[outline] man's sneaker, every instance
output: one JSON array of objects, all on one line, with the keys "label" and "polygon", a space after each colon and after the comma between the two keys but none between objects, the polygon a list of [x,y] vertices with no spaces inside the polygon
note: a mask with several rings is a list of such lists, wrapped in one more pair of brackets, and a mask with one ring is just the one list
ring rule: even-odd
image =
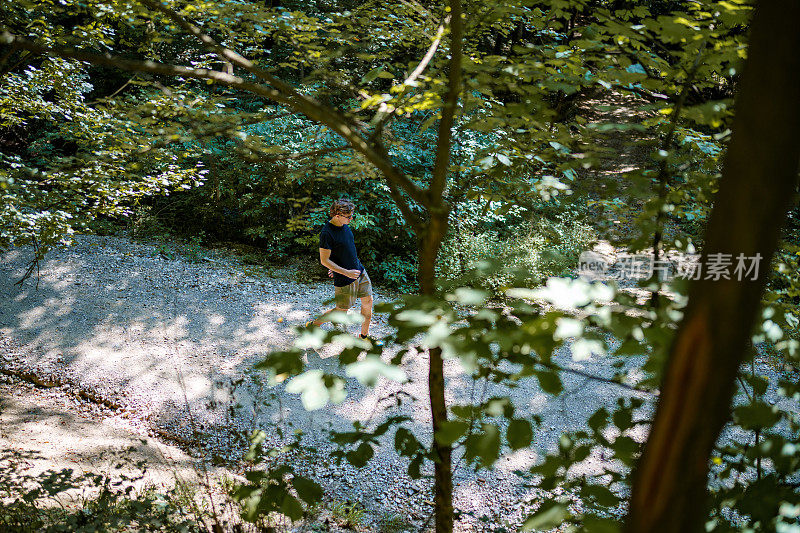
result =
[{"label": "man's sneaker", "polygon": [[384,343],[382,340],[376,339],[368,335],[359,334],[359,337],[364,340],[368,341],[374,345],[380,347],[384,345]]}]

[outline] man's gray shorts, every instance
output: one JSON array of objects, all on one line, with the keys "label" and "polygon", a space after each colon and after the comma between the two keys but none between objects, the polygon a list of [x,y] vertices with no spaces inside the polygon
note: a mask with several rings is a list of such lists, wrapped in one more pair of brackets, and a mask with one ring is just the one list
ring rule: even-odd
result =
[{"label": "man's gray shorts", "polygon": [[373,296],[371,281],[365,269],[358,278],[348,285],[340,287],[335,287],[335,302],[337,307],[341,309],[350,309],[355,303],[357,299],[369,296]]}]

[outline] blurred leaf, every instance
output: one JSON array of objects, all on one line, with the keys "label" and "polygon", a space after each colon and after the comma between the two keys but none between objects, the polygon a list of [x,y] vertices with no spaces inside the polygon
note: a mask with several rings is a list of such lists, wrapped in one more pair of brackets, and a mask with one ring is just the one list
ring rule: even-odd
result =
[{"label": "blurred leaf", "polygon": [[533,436],[533,432],[531,424],[527,420],[519,419],[514,419],[510,421],[506,434],[507,440],[511,448],[515,450],[530,446]]},{"label": "blurred leaf", "polygon": [[346,371],[347,377],[354,377],[365,386],[374,387],[381,376],[396,382],[403,383],[408,380],[404,371],[396,366],[385,363],[377,356],[368,355],[364,360],[347,365]]},{"label": "blurred leaf", "polygon": [[297,492],[298,496],[309,505],[313,505],[321,501],[323,496],[323,491],[321,486],[315,482],[307,478],[301,476],[295,475],[292,480],[292,484]]},{"label": "blurred leaf", "polygon": [[346,453],[347,460],[353,465],[359,468],[365,466],[368,461],[373,457],[374,451],[371,445],[367,443],[362,443],[354,450]]},{"label": "blurred leaf", "polygon": [[436,433],[435,437],[438,442],[443,445],[451,445],[464,436],[469,427],[469,423],[465,421],[455,420],[448,420],[442,424]]},{"label": "blurred leaf", "polygon": [[535,513],[526,519],[522,526],[521,531],[525,531],[548,530],[560,526],[570,515],[565,505],[558,502],[548,501],[543,503]]},{"label": "blurred leaf", "polygon": [[314,369],[305,372],[291,380],[286,387],[287,392],[300,394],[304,408],[308,410],[316,410],[322,408],[330,401],[336,403],[343,401],[345,395],[344,388],[344,384],[342,379],[334,376],[325,376],[322,370]]}]

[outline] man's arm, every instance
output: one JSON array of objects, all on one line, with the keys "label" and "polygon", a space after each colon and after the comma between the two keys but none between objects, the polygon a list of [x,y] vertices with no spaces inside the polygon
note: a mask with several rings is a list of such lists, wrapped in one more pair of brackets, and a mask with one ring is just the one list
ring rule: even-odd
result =
[{"label": "man's arm", "polygon": [[320,263],[324,266],[333,271],[352,279],[357,279],[361,273],[359,269],[347,270],[337,265],[330,260],[331,250],[324,248],[319,248],[320,258]]}]

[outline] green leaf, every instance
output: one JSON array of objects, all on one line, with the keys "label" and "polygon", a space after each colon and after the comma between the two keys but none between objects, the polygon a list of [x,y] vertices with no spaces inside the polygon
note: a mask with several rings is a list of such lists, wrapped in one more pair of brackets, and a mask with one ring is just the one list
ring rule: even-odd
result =
[{"label": "green leaf", "polygon": [[562,340],[579,336],[583,333],[584,327],[583,322],[579,320],[571,318],[564,317],[557,320],[557,327],[553,337],[558,340]]},{"label": "green leaf", "polygon": [[557,395],[561,393],[563,389],[562,382],[556,370],[541,370],[539,371],[535,371],[535,375],[538,380],[543,391],[552,395]]},{"label": "green leaf", "polygon": [[605,428],[608,424],[608,419],[609,413],[605,408],[601,408],[594,413],[588,420],[588,426],[596,433]]},{"label": "green leaf", "polygon": [[565,279],[552,277],[547,280],[545,287],[533,290],[517,288],[507,290],[506,294],[511,297],[538,299],[543,299],[551,303],[558,308],[569,310],[580,308],[595,300],[602,302],[610,302],[614,295],[614,289],[600,283],[591,283],[582,279]]},{"label": "green leaf", "polygon": [[482,409],[488,416],[495,417],[505,416],[512,417],[514,408],[511,401],[508,397],[493,397],[486,401]]},{"label": "green leaf", "polygon": [[430,313],[420,310],[411,309],[402,311],[396,315],[396,319],[409,325],[419,327],[432,325],[437,321],[437,317]]},{"label": "green leaf", "polygon": [[301,350],[290,350],[288,351],[278,351],[270,353],[265,359],[255,365],[255,368],[261,370],[269,370],[275,376],[280,376],[283,378],[290,376],[299,374],[303,370],[304,366]]},{"label": "green leaf", "polygon": [[542,504],[536,512],[525,520],[520,531],[548,530],[559,526],[570,516],[568,511],[566,505],[557,502],[549,501]]},{"label": "green leaf", "polygon": [[478,165],[485,170],[489,170],[491,168],[495,165],[495,158],[492,156],[488,156],[484,158],[483,158],[477,162]]},{"label": "green leaf", "polygon": [[585,485],[581,492],[583,496],[593,499],[599,505],[606,507],[614,507],[618,505],[620,501],[619,497],[606,487],[601,485]]},{"label": "green leaf", "polygon": [[483,466],[487,468],[492,466],[499,456],[501,444],[501,439],[500,432],[497,426],[492,424],[482,424],[482,433],[474,433],[467,437],[465,444],[466,452],[466,458],[470,460],[478,457]]},{"label": "green leaf", "polygon": [[404,427],[397,428],[395,435],[394,444],[395,448],[401,456],[411,457],[416,454],[423,448],[411,431]]},{"label": "green leaf", "polygon": [[298,496],[309,505],[312,505],[321,501],[323,495],[323,491],[321,486],[312,480],[301,476],[295,475],[292,480],[292,484],[297,492]]},{"label": "green leaf", "polygon": [[345,454],[348,461],[353,465],[360,468],[366,465],[369,460],[373,457],[374,451],[371,445],[365,442],[364,442],[357,448]]},{"label": "green leaf", "polygon": [[748,374],[744,374],[743,376],[745,380],[749,385],[753,387],[754,392],[759,396],[765,394],[769,383],[767,379],[763,377],[758,375]]},{"label": "green leaf", "polygon": [[603,342],[598,340],[582,338],[579,338],[573,342],[570,346],[573,360],[579,361],[590,360],[593,354],[601,355],[605,353],[605,348]]},{"label": "green leaf", "polygon": [[458,420],[450,420],[445,422],[444,422],[436,432],[435,437],[438,442],[443,445],[450,445],[457,441],[465,434],[469,427],[469,422]]},{"label": "green leaf", "polygon": [[418,454],[412,459],[410,463],[408,468],[408,472],[409,476],[413,479],[419,479],[421,476],[421,467],[424,460],[424,456],[422,454]]},{"label": "green leaf", "polygon": [[299,393],[301,396],[301,400],[305,409],[310,410],[315,410],[324,407],[329,401],[336,402],[341,402],[344,398],[344,384],[341,378],[334,376],[328,376],[324,375],[323,371],[318,369],[314,369],[305,372],[291,380],[286,387],[286,391],[290,393]]},{"label": "green leaf", "polygon": [[521,419],[513,419],[509,424],[506,434],[507,440],[511,448],[515,450],[527,447],[532,443],[533,433],[532,427],[529,421]]},{"label": "green leaf", "polygon": [[736,407],[733,412],[735,422],[745,429],[752,429],[769,428],[778,423],[779,417],[776,411],[773,407],[762,402],[744,405]]},{"label": "green leaf", "polygon": [[511,161],[508,156],[507,156],[503,154],[495,154],[495,156],[499,162],[506,166],[511,166]]},{"label": "green leaf", "polygon": [[639,453],[640,445],[635,440],[628,436],[624,435],[616,438],[612,445],[612,448],[615,452],[618,458],[628,465],[631,465],[635,454]]},{"label": "green leaf", "polygon": [[361,82],[365,84],[370,82],[374,80],[383,70],[383,66],[373,69],[369,72],[362,78]]},{"label": "green leaf", "polygon": [[289,494],[285,494],[281,503],[280,512],[293,520],[299,520],[303,515],[303,511],[302,506],[298,500]]},{"label": "green leaf", "polygon": [[266,432],[262,430],[256,430],[250,437],[250,445],[249,450],[243,458],[247,461],[253,461],[257,459],[261,453],[262,449],[262,443],[266,440],[267,436]]},{"label": "green leaf", "polygon": [[476,306],[482,305],[485,302],[489,295],[488,291],[472,288],[460,287],[455,290],[453,294],[446,295],[446,299],[449,301],[455,301],[463,305]]},{"label": "green leaf", "polygon": [[621,432],[623,432],[631,427],[632,423],[632,410],[625,408],[620,408],[614,412],[613,417],[613,422],[616,427],[620,429]]},{"label": "green leaf", "polygon": [[385,363],[377,356],[369,355],[364,360],[353,363],[347,366],[346,371],[346,376],[355,378],[362,384],[369,387],[373,387],[377,384],[379,377],[384,377],[393,381],[401,383],[405,383],[407,379],[405,372],[396,366]]},{"label": "green leaf", "polygon": [[619,533],[621,530],[621,523],[619,519],[611,518],[603,518],[591,515],[585,515],[582,520],[585,531],[593,533]]}]

